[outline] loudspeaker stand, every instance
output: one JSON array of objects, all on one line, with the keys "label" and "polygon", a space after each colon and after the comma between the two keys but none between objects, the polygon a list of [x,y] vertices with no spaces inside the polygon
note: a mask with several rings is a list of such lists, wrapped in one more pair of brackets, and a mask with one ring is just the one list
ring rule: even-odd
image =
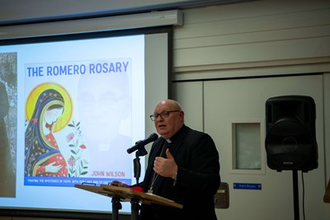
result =
[{"label": "loudspeaker stand", "polygon": [[298,171],[296,170],[291,171],[293,172],[293,189],[294,205],[294,220],[299,220],[299,198],[298,181]]}]

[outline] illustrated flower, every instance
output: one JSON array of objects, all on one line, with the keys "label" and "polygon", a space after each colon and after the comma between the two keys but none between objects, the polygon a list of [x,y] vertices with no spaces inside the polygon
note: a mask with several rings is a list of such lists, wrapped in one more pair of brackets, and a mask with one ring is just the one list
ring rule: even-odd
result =
[{"label": "illustrated flower", "polygon": [[68,162],[69,165],[68,174],[69,177],[77,177],[87,175],[89,167],[88,166],[88,161],[84,159],[83,155],[87,148],[85,144],[84,145],[84,141],[82,133],[80,129],[80,122],[76,123],[72,121],[73,122],[67,125],[72,128],[72,132],[67,135],[66,139],[69,144],[68,145],[70,149],[71,155],[67,162]]},{"label": "illustrated flower", "polygon": [[68,163],[71,167],[75,166],[76,163],[75,158],[71,157],[70,157],[68,161]]},{"label": "illustrated flower", "polygon": [[67,142],[70,142],[74,137],[74,133],[71,133],[67,135],[66,138]]},{"label": "illustrated flower", "polygon": [[86,147],[83,143],[83,145],[78,146],[82,149],[86,149]]}]

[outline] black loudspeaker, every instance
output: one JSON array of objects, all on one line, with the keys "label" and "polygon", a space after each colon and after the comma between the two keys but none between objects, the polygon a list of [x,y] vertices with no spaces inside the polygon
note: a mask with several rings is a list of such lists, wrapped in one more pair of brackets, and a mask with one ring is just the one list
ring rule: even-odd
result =
[{"label": "black loudspeaker", "polygon": [[266,137],[265,144],[267,156],[267,164],[269,168],[277,171],[288,170],[300,170],[306,172],[318,168],[318,154],[315,129],[316,107],[313,98],[306,96],[280,96],[269,98],[266,102],[265,111],[266,109]]}]

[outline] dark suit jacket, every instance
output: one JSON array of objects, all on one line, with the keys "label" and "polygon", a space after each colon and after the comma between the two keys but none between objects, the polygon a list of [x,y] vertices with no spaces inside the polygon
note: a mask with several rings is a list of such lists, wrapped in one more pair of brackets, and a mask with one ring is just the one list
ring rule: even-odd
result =
[{"label": "dark suit jacket", "polygon": [[[149,159],[144,181],[140,184],[146,193],[154,179],[153,193],[169,199],[183,205],[183,209],[178,209],[155,205],[143,205],[141,212],[141,220],[154,219],[167,219],[208,220],[212,220],[216,219],[213,197],[220,185],[220,168],[218,151],[211,137],[207,134],[193,130],[185,125],[170,139],[171,143],[160,137],[153,144],[150,152]],[[153,160],[163,152],[162,156],[165,157],[165,149],[168,147],[178,166],[178,171],[176,184],[172,178],[166,178],[156,175],[153,171]]]}]

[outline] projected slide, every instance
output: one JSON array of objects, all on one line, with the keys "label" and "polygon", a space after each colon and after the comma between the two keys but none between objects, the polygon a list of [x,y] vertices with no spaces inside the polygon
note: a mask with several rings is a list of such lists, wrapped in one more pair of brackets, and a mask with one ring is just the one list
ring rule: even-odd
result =
[{"label": "projected slide", "polygon": [[[145,99],[145,66],[145,35],[130,36],[20,45],[0,46],[0,86],[1,98],[0,109],[1,155],[0,205],[11,207],[35,207],[40,208],[106,211],[110,208],[109,198],[80,190],[74,187],[75,184],[107,184],[115,179],[130,184],[135,184],[132,162],[135,154],[129,154],[125,151],[138,140],[145,137]],[[28,202],[33,198],[33,204]],[[141,161],[143,167],[145,161]]]},{"label": "projected slide", "polygon": [[25,64],[25,117],[26,121],[25,136],[25,158],[24,165],[25,185],[37,185],[68,186],[85,183],[107,184],[116,178],[131,184],[131,157],[124,149],[132,145],[131,123],[126,124],[125,131],[120,133],[120,124],[132,114],[131,101],[132,96],[129,84],[132,68],[132,58],[128,58],[112,58],[101,60],[88,60],[84,61]]}]

